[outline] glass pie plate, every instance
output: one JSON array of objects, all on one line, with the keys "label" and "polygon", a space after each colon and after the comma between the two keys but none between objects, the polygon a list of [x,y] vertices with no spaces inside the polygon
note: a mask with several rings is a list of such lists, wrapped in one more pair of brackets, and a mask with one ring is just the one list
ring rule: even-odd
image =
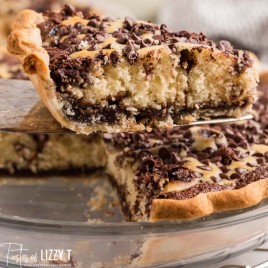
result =
[{"label": "glass pie plate", "polygon": [[15,178],[2,175],[0,181],[0,267],[97,267],[202,267],[209,263],[221,261],[232,255],[239,254],[259,246],[265,241],[268,231],[268,201],[264,200],[260,205],[248,209],[215,214],[201,219],[192,221],[148,223],[132,223],[124,221],[115,192],[108,180],[104,175],[97,173],[90,176],[77,176],[65,177],[56,175],[39,177],[24,176]]}]

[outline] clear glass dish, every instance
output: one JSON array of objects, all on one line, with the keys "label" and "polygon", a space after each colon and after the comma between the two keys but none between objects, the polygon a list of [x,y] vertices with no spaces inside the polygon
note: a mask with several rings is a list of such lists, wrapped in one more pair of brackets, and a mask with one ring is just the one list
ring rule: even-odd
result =
[{"label": "clear glass dish", "polygon": [[0,266],[7,267],[54,267],[102,267],[172,267],[176,266],[197,267],[222,260],[232,255],[238,254],[257,247],[265,241],[268,231],[268,204],[266,200],[253,208],[216,214],[194,221],[147,223],[135,223],[125,222],[119,207],[119,203],[114,191],[106,178],[99,173],[89,177],[74,177],[70,178],[54,176],[38,178],[24,176],[23,178],[10,178],[2,176],[0,183]]}]

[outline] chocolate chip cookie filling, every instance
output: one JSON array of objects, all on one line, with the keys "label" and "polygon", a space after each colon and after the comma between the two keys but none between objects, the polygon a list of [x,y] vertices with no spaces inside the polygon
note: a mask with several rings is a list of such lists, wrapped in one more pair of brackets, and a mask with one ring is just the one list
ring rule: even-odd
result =
[{"label": "chocolate chip cookie filling", "polygon": [[[229,42],[225,41],[215,43],[202,34],[191,33],[184,31],[173,32],[165,26],[137,20],[130,17],[115,19],[85,14],[67,5],[58,13],[49,11],[42,14],[28,11],[22,12],[20,16],[26,21],[23,29],[15,23],[20,34],[16,34],[16,28],[9,38],[9,50],[23,61],[24,70],[29,74],[37,89],[52,113],[61,124],[79,133],[88,134],[95,131],[110,132],[149,130],[155,127],[171,127],[175,124],[194,121],[202,118],[207,119],[212,117],[231,116],[237,117],[250,111],[254,98],[258,79],[253,65],[253,61],[247,52],[234,49]],[[32,46],[34,50],[25,48],[26,55],[18,51],[17,47],[22,45],[21,39],[25,37],[27,27],[36,35],[39,29],[42,38]]]},{"label": "chocolate chip cookie filling", "polygon": [[[108,171],[117,185],[124,200],[131,219],[137,221],[151,219],[156,200],[161,201],[185,201],[194,200],[204,194],[227,192],[240,190],[257,182],[266,181],[268,176],[268,86],[260,88],[260,98],[254,106],[254,120],[232,124],[221,124],[210,126],[177,128],[169,130],[154,130],[150,133],[135,133],[105,134],[104,139],[107,145],[108,154],[112,155],[108,165]],[[202,206],[206,207],[206,202],[193,204],[188,210]],[[264,186],[260,191],[244,195],[249,198],[264,190]],[[237,205],[230,200],[229,208]],[[217,202],[225,202],[219,198]],[[237,193],[237,199],[242,194]]]}]

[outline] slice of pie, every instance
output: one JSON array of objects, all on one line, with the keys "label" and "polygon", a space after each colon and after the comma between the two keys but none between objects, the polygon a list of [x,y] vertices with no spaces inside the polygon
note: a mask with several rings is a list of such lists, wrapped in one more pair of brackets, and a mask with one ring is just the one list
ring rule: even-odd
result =
[{"label": "slice of pie", "polygon": [[107,171],[117,186],[125,208],[132,221],[148,221],[186,219],[196,218],[220,211],[238,209],[255,205],[268,195],[268,86],[261,88],[261,96],[255,106],[254,115],[255,119],[235,124],[225,124],[210,126],[180,128],[169,130],[155,130],[151,133],[117,134],[104,134],[108,158]]},{"label": "slice of pie", "polygon": [[41,14],[29,10],[21,11],[13,24],[13,30],[8,39],[8,50],[22,61],[25,71],[30,77],[44,102],[54,116],[63,126],[80,133],[87,134],[98,131],[113,132],[149,130],[155,127],[171,127],[175,124],[193,121],[203,118],[226,116],[238,117],[251,111],[258,79],[253,65],[253,61],[247,52],[233,49],[229,42],[223,41],[216,44],[209,40],[202,34],[189,33],[184,31],[172,32],[166,26],[135,20],[129,17],[114,20],[97,16],[86,16],[67,5],[59,13],[49,12]]}]

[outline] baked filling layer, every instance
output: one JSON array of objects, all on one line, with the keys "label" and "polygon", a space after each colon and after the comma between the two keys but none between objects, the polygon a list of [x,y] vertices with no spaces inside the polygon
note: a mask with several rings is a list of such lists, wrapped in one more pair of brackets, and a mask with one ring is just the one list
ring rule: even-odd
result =
[{"label": "baked filling layer", "polygon": [[182,200],[190,199],[202,193],[217,192],[225,190],[231,190],[240,189],[254,182],[268,178],[268,87],[260,89],[260,98],[254,106],[254,120],[230,124],[221,124],[210,126],[177,128],[170,130],[154,130],[150,133],[135,133],[105,134],[104,138],[108,146],[108,151],[114,158],[108,169],[118,187],[124,190],[119,192],[125,200],[132,220],[148,220],[153,200],[161,199]]},{"label": "baked filling layer", "polygon": [[45,21],[38,25],[43,39],[43,45],[50,57],[49,67],[51,77],[56,85],[57,97],[61,108],[66,117],[74,121],[90,124],[101,123],[115,124],[126,118],[137,124],[141,121],[138,116],[148,118],[151,114],[161,121],[163,116],[170,115],[172,121],[182,113],[190,113],[194,111],[209,108],[204,116],[209,117],[213,116],[212,110],[224,105],[237,108],[233,114],[227,109],[221,111],[227,116],[239,116],[237,110],[243,113],[250,108],[253,101],[256,87],[256,79],[255,72],[252,68],[253,62],[247,52],[236,50],[226,41],[221,41],[217,44],[206,38],[202,33],[198,34],[185,32],[171,32],[166,26],[135,20],[129,17],[115,20],[84,14],[67,5],[59,13],[47,12],[43,14]]},{"label": "baked filling layer", "polygon": [[[166,120],[171,117],[174,123],[180,123],[187,119],[188,116],[192,117],[193,116],[204,119],[212,117],[218,117],[223,116],[234,110],[238,109],[237,105],[222,104],[216,107],[212,107],[204,105],[197,110],[192,108],[186,109],[188,108],[175,107],[172,105],[165,106],[158,109],[148,107],[140,110],[134,107],[131,109],[120,104],[121,98],[113,101],[108,101],[108,105],[101,107],[97,105],[90,106],[86,105],[86,106],[80,104],[71,98],[61,96],[60,99],[64,101],[65,105],[63,110],[68,118],[78,122],[89,123],[99,123],[118,124],[122,118],[126,117],[127,119],[134,118],[136,123],[146,122],[147,125],[152,125],[155,120]],[[250,103],[245,103],[238,108],[241,109],[246,109]]]}]

